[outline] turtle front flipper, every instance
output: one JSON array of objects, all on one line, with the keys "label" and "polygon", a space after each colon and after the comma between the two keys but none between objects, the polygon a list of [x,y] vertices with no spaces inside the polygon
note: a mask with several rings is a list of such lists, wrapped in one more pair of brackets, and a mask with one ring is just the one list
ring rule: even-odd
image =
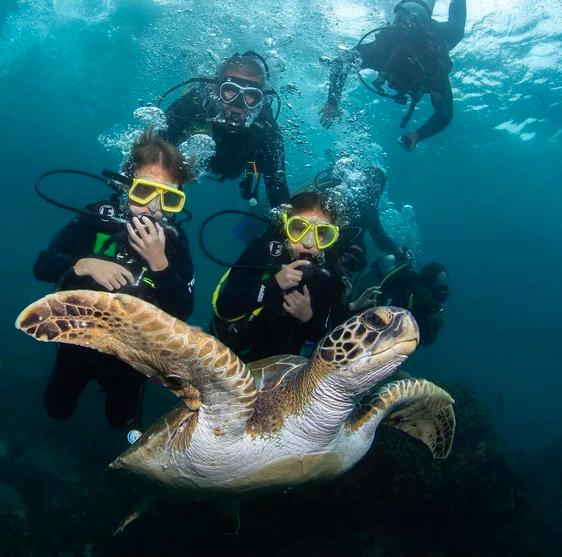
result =
[{"label": "turtle front flipper", "polygon": [[207,418],[207,425],[216,430],[217,434],[241,434],[254,411],[256,396],[255,383],[247,368],[228,348],[211,336],[174,318],[145,301],[129,295],[83,290],[52,293],[27,307],[17,319],[15,326],[40,341],[61,342],[89,347],[118,357],[142,373],[157,380],[183,400],[188,408],[199,413],[199,423]]},{"label": "turtle front flipper", "polygon": [[430,448],[434,458],[445,458],[449,455],[453,442],[455,427],[455,418],[452,406],[454,401],[447,392],[430,382],[423,379],[412,379],[395,381],[384,386],[375,393],[368,401],[363,400],[347,422],[353,432],[365,428],[371,428],[374,432],[380,423],[397,428],[422,441]]}]

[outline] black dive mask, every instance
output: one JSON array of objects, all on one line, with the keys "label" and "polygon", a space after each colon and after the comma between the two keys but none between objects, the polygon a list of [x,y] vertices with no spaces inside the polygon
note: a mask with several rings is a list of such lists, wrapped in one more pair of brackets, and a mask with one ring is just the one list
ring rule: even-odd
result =
[{"label": "black dive mask", "polygon": [[434,284],[430,286],[431,294],[434,300],[440,304],[444,303],[448,299],[451,294],[451,292],[448,286]]},{"label": "black dive mask", "polygon": [[219,85],[218,90],[219,98],[224,104],[242,109],[252,110],[258,108],[262,103],[264,98],[264,94],[262,90],[256,82],[251,81],[239,78],[226,77],[224,81]]}]

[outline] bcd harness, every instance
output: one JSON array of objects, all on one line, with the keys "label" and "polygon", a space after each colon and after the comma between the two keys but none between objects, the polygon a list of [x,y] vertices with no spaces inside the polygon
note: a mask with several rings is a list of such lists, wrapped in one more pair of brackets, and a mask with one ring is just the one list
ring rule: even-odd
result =
[{"label": "bcd harness", "polygon": [[[399,266],[385,276],[376,286],[378,289],[382,289],[382,287],[387,280],[402,270],[409,267],[411,265],[410,261],[405,261],[407,262]],[[412,292],[409,297],[407,308],[410,312],[413,307],[414,303],[414,293]]]},{"label": "bcd harness", "polygon": [[[365,81],[359,70],[359,77],[361,81],[368,89],[385,98],[389,98],[402,105],[407,105],[407,99],[406,95],[410,95],[411,99],[410,105],[407,114],[401,119],[400,128],[404,129],[410,120],[418,103],[426,92],[427,72],[426,68],[419,58],[413,51],[411,47],[404,46],[403,44],[397,44],[392,50],[385,65],[385,68],[379,71],[379,77],[370,84]],[[397,64],[396,61],[401,56],[409,62],[410,66],[415,68],[419,74],[419,86],[414,89],[411,88],[405,92],[393,94],[388,93],[382,86],[387,81],[392,71],[388,72],[387,70],[391,69],[393,64],[402,68],[404,64]],[[360,39],[356,48],[358,49],[367,37],[376,32],[397,30],[396,25],[387,25],[368,32]],[[434,52],[436,47],[429,41],[429,46]]]},{"label": "bcd harness", "polygon": [[[243,178],[239,183],[241,197],[248,202],[250,206],[256,206],[258,202],[259,187],[261,176],[258,170],[256,161],[257,147],[251,161],[249,156],[243,171]],[[188,134],[193,135],[200,134],[211,135],[213,123],[220,122],[217,118],[207,118],[194,116],[193,118],[189,118],[190,125],[189,130],[185,130]],[[268,121],[264,123],[256,121],[250,126],[261,130],[265,125],[272,126]],[[228,177],[224,174],[217,178],[207,174],[207,177],[222,184]],[[185,95],[191,92],[195,86],[194,82],[189,84],[181,95]],[[193,101],[200,103],[201,98],[197,91]],[[254,186],[254,178],[256,179]]]},{"label": "bcd harness", "polygon": [[[216,287],[212,297],[212,305],[215,316],[222,321],[229,324],[226,330],[230,333],[240,334],[245,332],[253,321],[261,312],[264,308],[265,304],[256,308],[249,313],[229,319],[224,318],[219,314],[216,306],[218,298],[224,284],[229,276],[231,269],[228,269],[222,277]],[[315,347],[316,343],[307,340],[302,345],[299,356],[309,357]],[[212,327],[214,336],[220,340],[220,335],[216,328],[214,320],[212,320]],[[262,276],[262,281],[270,277],[271,273],[267,270]],[[251,350],[251,346],[238,352],[242,355],[246,354]]]}]

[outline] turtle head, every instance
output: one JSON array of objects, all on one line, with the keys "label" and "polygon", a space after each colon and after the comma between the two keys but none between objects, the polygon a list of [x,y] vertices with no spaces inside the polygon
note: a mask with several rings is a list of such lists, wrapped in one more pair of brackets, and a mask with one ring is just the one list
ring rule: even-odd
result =
[{"label": "turtle head", "polygon": [[366,311],[349,319],[338,327],[320,342],[313,357],[316,361],[316,367],[323,370],[323,374],[335,381],[337,390],[353,397],[362,395],[394,373],[399,366],[417,347],[419,340],[419,330],[415,320],[409,311],[396,307],[377,307]]}]

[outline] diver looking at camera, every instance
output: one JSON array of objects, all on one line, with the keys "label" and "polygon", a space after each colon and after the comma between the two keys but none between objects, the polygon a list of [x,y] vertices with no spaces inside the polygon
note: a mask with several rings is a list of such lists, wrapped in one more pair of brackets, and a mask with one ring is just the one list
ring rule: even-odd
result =
[{"label": "diver looking at camera", "polygon": [[269,71],[264,59],[251,50],[241,55],[237,53],[227,59],[219,66],[215,79],[196,78],[191,80],[184,94],[169,106],[165,113],[167,129],[160,133],[166,140],[178,145],[194,134],[208,134],[216,143],[216,151],[207,164],[209,172],[220,176],[217,181],[234,180],[241,176],[240,194],[251,205],[257,205],[259,181],[263,177],[269,202],[272,208],[288,202],[289,194],[285,174],[285,158],[283,137],[274,117],[269,99],[276,92],[265,89]]},{"label": "diver looking at camera", "polygon": [[[123,183],[121,193],[87,207],[86,214],[81,214],[65,226],[39,255],[34,267],[35,278],[56,284],[59,290],[84,289],[123,292],[146,300],[179,319],[186,320],[193,312],[193,267],[188,242],[183,230],[173,224],[174,216],[183,209],[185,199],[182,184],[193,181],[193,175],[179,150],[148,130],[133,145],[130,157],[124,167],[124,175],[110,174]],[[121,430],[133,425],[139,426],[144,376],[117,358],[74,345],[60,344],[55,365],[44,394],[44,404],[50,416],[57,419],[66,419],[73,414],[79,397],[89,381],[95,378],[106,393],[106,417],[112,427]]]},{"label": "diver looking at camera", "polygon": [[213,298],[214,316],[210,332],[228,346],[244,361],[248,362],[278,354],[307,355],[327,332],[326,324],[331,307],[339,303],[344,287],[334,258],[329,257],[329,250],[337,243],[339,228],[335,225],[336,213],[319,192],[305,192],[291,198],[290,203],[264,235],[253,240],[218,285]]}]

